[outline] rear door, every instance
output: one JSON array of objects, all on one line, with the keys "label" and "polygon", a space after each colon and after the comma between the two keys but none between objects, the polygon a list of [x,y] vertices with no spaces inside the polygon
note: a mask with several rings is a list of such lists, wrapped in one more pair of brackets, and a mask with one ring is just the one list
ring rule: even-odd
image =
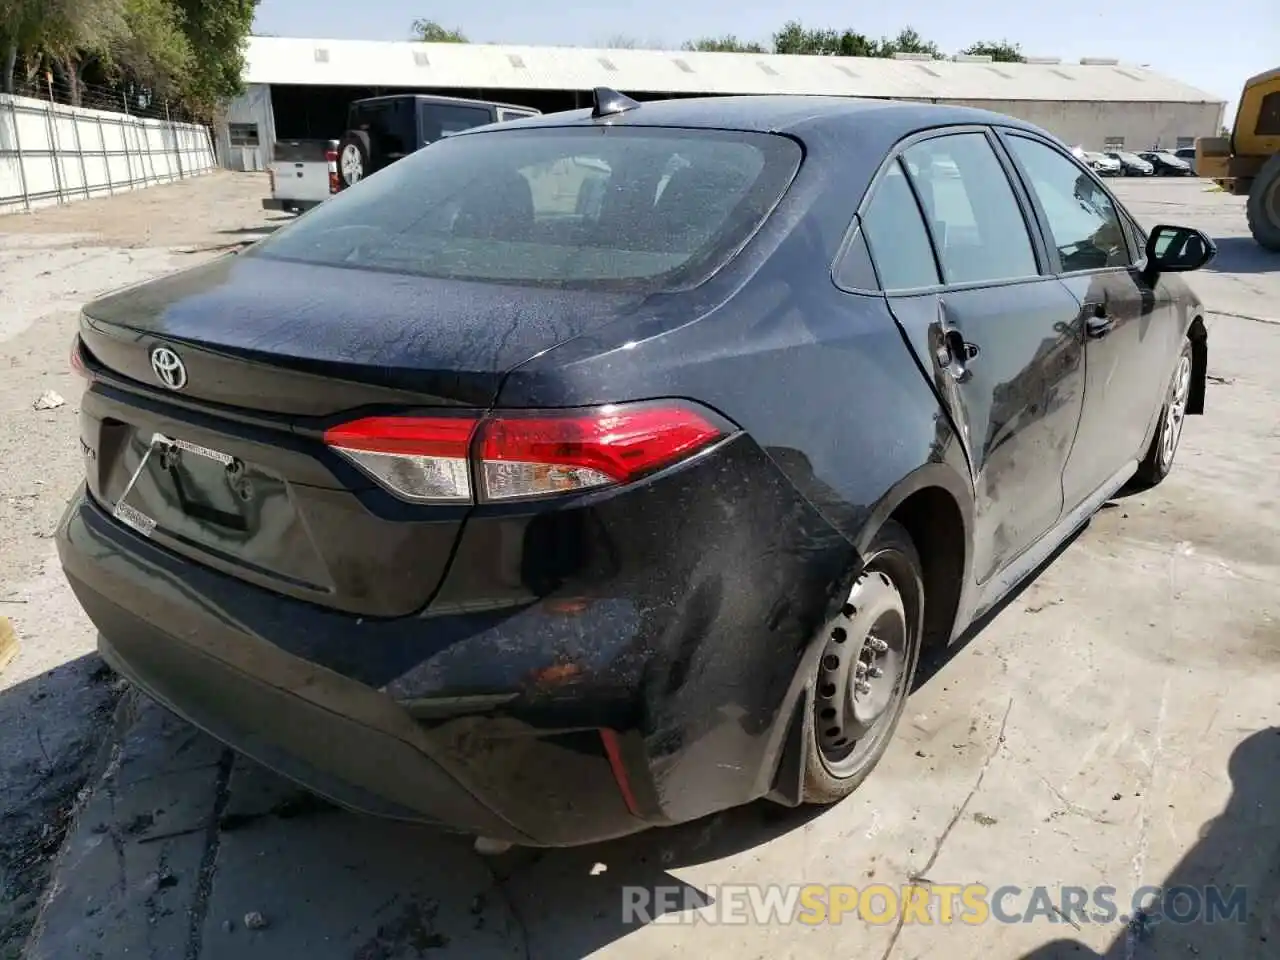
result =
[{"label": "rear door", "polygon": [[1005,131],[1002,136],[1034,200],[1038,219],[1045,225],[1052,267],[1081,306],[1087,366],[1085,397],[1079,432],[1063,479],[1068,508],[1083,501],[1143,453],[1142,446],[1160,404],[1182,338],[1173,304],[1165,291],[1151,287],[1141,276],[1145,262],[1133,245],[1132,231],[1125,229],[1119,207],[1103,185],[1071,157],[1048,142],[1027,134]]},{"label": "rear door", "polygon": [[968,456],[975,490],[974,572],[980,584],[1007,565],[1056,523],[1063,509],[1062,477],[1081,408],[1083,373],[1078,304],[1060,283],[1042,274],[1043,251],[992,137],[982,128],[964,128],[911,141],[875,186],[862,215],[863,228],[890,306],[925,373],[931,378]]}]

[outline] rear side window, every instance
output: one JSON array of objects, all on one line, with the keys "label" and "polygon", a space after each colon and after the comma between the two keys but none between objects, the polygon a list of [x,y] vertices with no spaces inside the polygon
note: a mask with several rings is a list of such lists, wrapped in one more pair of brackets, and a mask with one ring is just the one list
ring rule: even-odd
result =
[{"label": "rear side window", "polygon": [[944,281],[949,284],[998,281],[1038,276],[1038,267],[1027,226],[1011,183],[984,133],[964,133],[926,140],[904,151],[904,159],[919,193],[941,261]]},{"label": "rear side window", "polygon": [[1124,266],[1130,263],[1128,244],[1119,214],[1112,200],[1090,175],[1073,161],[1045,144],[1020,136],[1008,136],[1007,141],[1030,181],[1029,185],[1044,211],[1064,272]]},{"label": "rear side window", "polygon": [[411,153],[416,147],[412,100],[390,100],[354,105],[349,116],[349,129],[365,131],[369,135],[371,149],[379,156]]},{"label": "rear side window", "polygon": [[490,109],[480,107],[427,103],[420,106],[422,139],[423,144],[432,143],[442,138],[456,133],[492,122],[493,118]]},{"label": "rear side window", "polygon": [[863,230],[879,277],[881,288],[887,291],[917,288],[938,285],[939,279],[932,246],[910,185],[899,162],[895,162],[880,181],[862,219]]},{"label": "rear side window", "polygon": [[798,170],[802,152],[794,141],[777,135],[724,131],[624,128],[543,128],[523,130],[500,127],[488,132],[445,138],[344,191],[254,248],[252,255],[339,266],[386,270],[435,277],[549,286],[662,289],[699,282],[724,263],[761,223]]}]

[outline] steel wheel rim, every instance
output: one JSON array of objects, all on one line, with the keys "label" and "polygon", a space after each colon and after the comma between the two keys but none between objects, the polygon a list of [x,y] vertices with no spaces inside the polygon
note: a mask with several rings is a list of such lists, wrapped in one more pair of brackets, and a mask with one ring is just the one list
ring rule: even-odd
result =
[{"label": "steel wheel rim", "polygon": [[842,778],[853,775],[877,749],[893,725],[904,693],[910,654],[910,637],[905,602],[892,580],[884,571],[875,570],[864,573],[854,585],[840,614],[829,624],[828,635],[819,664],[814,701],[814,729],[821,761],[833,777]]},{"label": "steel wheel rim", "polygon": [[343,150],[341,161],[342,172],[347,183],[351,184],[359,181],[362,176],[362,164],[359,150],[352,144],[348,144]]},{"label": "steel wheel rim", "polygon": [[1172,462],[1178,446],[1184,423],[1189,396],[1191,377],[1191,358],[1183,353],[1175,372],[1171,397],[1166,410],[1162,439],[1161,460],[1166,467]]}]

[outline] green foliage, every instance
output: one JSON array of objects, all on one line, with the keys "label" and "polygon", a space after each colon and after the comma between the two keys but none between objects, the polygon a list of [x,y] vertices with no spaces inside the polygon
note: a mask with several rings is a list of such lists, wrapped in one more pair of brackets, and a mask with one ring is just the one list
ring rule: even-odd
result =
[{"label": "green foliage", "polygon": [[986,41],[974,43],[960,52],[965,55],[990,56],[994,61],[1003,62],[1025,62],[1025,57],[1022,52],[1021,45],[1005,40],[998,41]]},{"label": "green foliage", "polygon": [[83,76],[92,69],[97,78],[124,88],[136,88],[172,100],[178,112],[202,118],[213,118],[223,102],[242,92],[243,52],[258,0],[0,0],[0,86],[11,92],[20,73],[25,80],[36,75],[42,66],[54,72],[69,92],[71,102],[78,103]]},{"label": "green foliage", "polygon": [[778,54],[873,57],[884,56],[878,43],[864,35],[851,30],[817,29],[806,28],[798,19],[787,22],[773,37],[773,52]]},{"label": "green foliage", "polygon": [[681,48],[688,51],[713,52],[766,53],[765,46],[753,41],[741,41],[733,34],[728,34],[718,37],[707,37],[685,42]]},{"label": "green foliage", "polygon": [[165,0],[177,6],[183,30],[192,51],[190,71],[182,86],[182,100],[192,112],[203,117],[214,117],[222,104],[243,92],[244,46],[250,33],[258,0]]},{"label": "green foliage", "polygon": [[415,19],[411,26],[414,39],[421,42],[444,43],[468,43],[468,38],[458,29],[450,29],[433,20],[425,19]]}]

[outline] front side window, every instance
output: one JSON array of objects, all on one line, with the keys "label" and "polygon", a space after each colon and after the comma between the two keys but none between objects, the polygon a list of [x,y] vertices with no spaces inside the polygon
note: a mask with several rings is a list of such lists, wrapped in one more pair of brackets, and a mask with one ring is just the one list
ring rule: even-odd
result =
[{"label": "front side window", "polygon": [[936,244],[946,284],[1002,281],[1038,276],[1037,261],[1022,210],[1005,171],[985,135],[981,133],[963,133],[926,140],[904,151],[903,157],[919,194]]},{"label": "front side window", "polygon": [[1110,197],[1084,169],[1056,150],[1038,141],[1017,135],[1008,137],[1010,148],[1025,171],[1030,182],[1028,186],[1036,196],[1047,218],[1048,226],[1065,272],[1113,267],[1128,266],[1131,261],[1119,213]]},{"label": "front side window", "polygon": [[328,265],[393,271],[431,277],[549,286],[663,289],[699,282],[725,262],[757,228],[791,182],[802,156],[795,141],[778,135],[682,129],[602,128],[541,128],[520,130],[499,126],[491,131],[444,138],[344,191],[254,247],[249,255]]}]

